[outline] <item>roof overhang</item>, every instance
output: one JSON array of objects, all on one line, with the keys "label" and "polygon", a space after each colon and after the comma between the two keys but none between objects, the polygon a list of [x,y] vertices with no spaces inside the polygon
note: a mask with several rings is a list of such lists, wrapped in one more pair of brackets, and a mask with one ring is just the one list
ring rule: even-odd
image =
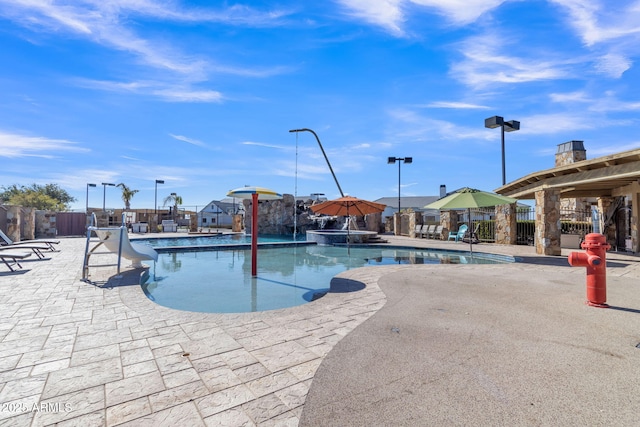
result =
[{"label": "roof overhang", "polygon": [[560,190],[562,198],[589,197],[609,197],[617,195],[616,190],[640,181],[640,149],[636,149],[590,160],[586,160],[533,173],[503,186],[494,191],[499,194],[520,199],[534,199],[536,191],[547,190]]}]

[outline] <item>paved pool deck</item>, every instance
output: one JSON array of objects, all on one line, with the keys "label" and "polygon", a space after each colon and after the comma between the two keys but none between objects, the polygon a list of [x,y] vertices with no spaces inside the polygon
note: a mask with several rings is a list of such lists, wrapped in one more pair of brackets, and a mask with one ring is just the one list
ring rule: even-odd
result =
[{"label": "paved pool deck", "polygon": [[[539,257],[531,246],[474,245],[474,251],[517,256],[519,263],[494,265],[399,265],[354,269],[339,275],[335,283],[345,286],[360,282],[367,286],[358,292],[331,293],[303,306],[260,313],[212,314],[182,312],[158,306],[147,298],[138,285],[140,270],[126,269],[116,278],[114,267],[95,269],[89,284],[80,280],[85,239],[61,239],[60,252],[48,253],[48,259],[23,261],[24,270],[13,274],[0,265],[0,426],[196,426],[523,425],[638,425],[640,414],[640,263],[640,257],[608,253],[608,310],[585,306],[585,268],[569,268],[565,257]],[[461,250],[469,249],[467,244],[386,236],[390,244]],[[107,263],[113,261],[113,255],[97,255]]]}]

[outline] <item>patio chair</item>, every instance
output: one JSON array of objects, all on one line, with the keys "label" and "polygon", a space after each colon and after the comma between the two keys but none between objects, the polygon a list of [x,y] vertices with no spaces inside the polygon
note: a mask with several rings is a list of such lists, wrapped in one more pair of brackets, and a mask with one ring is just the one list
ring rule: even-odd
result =
[{"label": "patio chair", "polygon": [[414,237],[418,238],[422,237],[423,231],[423,227],[426,227],[422,225],[416,225],[414,231]]},{"label": "patio chair", "polygon": [[31,253],[26,251],[5,251],[0,251],[0,259],[9,269],[12,273],[17,270],[12,266],[16,265],[20,268],[22,268],[18,261],[31,256]]},{"label": "patio chair", "polygon": [[448,239],[446,240],[455,240],[455,242],[457,242],[462,241],[462,240],[464,236],[467,231],[468,227],[465,223],[463,225],[459,227],[458,231],[455,231],[449,232]]},{"label": "patio chair", "polygon": [[435,231],[435,225],[425,225],[423,229],[422,235],[426,238],[430,238],[431,234]]},{"label": "patio chair", "polygon": [[443,226],[439,224],[431,234],[430,238],[435,239],[442,239]]},{"label": "patio chair", "polygon": [[46,246],[45,250],[54,251],[59,251],[53,246],[60,243],[60,240],[54,239],[38,239],[17,241],[13,241],[0,229],[0,245],[5,246],[3,245],[10,246],[27,245],[38,244]]},{"label": "patio chair", "polygon": [[33,244],[17,244],[0,246],[0,254],[5,254],[9,252],[13,252],[23,250],[31,250],[40,259],[44,259],[45,255],[41,252],[50,250],[49,246],[45,245]]}]

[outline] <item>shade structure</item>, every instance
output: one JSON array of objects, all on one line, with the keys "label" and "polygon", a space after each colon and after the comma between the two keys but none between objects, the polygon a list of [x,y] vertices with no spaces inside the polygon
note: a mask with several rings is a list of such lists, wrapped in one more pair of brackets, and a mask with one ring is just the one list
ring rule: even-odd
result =
[{"label": "shade structure", "polygon": [[270,200],[279,199],[283,197],[282,195],[274,191],[267,188],[262,187],[250,186],[242,187],[234,190],[230,190],[227,194],[228,197],[232,197],[244,199],[252,199],[254,194],[258,195],[259,200]]},{"label": "shade structure", "polygon": [[252,225],[251,240],[252,276],[257,277],[257,261],[258,215],[258,200],[273,200],[282,198],[282,195],[272,190],[262,187],[252,187],[248,186],[232,190],[227,193],[226,196],[252,200]]},{"label": "shade structure", "polygon": [[465,209],[496,206],[506,204],[516,203],[517,199],[493,193],[465,187],[458,191],[443,198],[442,198],[423,207],[429,209],[448,210]]},{"label": "shade structure", "polygon": [[[386,207],[386,205],[350,196],[344,196],[337,199],[331,200],[315,205],[311,206],[311,210],[315,213],[333,216],[346,216],[357,215],[362,216],[370,214],[383,212]],[[350,252],[350,220],[347,220],[347,247]]]},{"label": "shade structure", "polygon": [[[473,208],[488,207],[516,203],[517,199],[466,187],[458,191],[423,207],[429,209],[448,210],[467,209],[469,220],[468,229],[470,233],[473,233],[472,229],[470,210]],[[470,234],[470,249],[472,252],[473,236]]]},{"label": "shade structure", "polygon": [[383,212],[386,207],[386,205],[350,196],[345,196],[340,198],[327,201],[310,207],[314,213],[335,216],[344,216],[357,215],[362,216],[375,213]]}]

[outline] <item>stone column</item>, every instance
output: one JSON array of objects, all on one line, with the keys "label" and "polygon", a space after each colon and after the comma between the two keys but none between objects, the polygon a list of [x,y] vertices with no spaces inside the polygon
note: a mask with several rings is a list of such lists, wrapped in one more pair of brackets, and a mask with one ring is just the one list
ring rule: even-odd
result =
[{"label": "stone column", "polygon": [[611,206],[615,201],[615,197],[601,197],[597,199],[597,206],[600,218],[600,232],[605,235],[607,243],[609,243],[612,247],[616,247],[616,226],[614,222],[609,226],[605,233],[604,226],[604,221],[607,214],[611,208]]},{"label": "stone column", "polygon": [[446,210],[448,211],[440,211],[440,223],[443,227],[442,235],[447,236],[450,231],[453,231],[458,229],[457,215],[457,211],[452,211]]},{"label": "stone column", "polygon": [[394,231],[394,235],[399,236],[401,235],[401,213],[397,212],[395,212],[393,217]]},{"label": "stone column", "polygon": [[22,208],[19,206],[8,206],[7,213],[7,236],[13,241],[20,241],[21,239],[20,228]]},{"label": "stone column", "polygon": [[34,208],[23,208],[22,213],[22,217],[21,219],[23,223],[21,239],[26,240],[35,239],[36,237],[37,223],[36,225],[37,220],[36,209]]},{"label": "stone column", "polygon": [[638,222],[640,215],[640,193],[631,193],[631,238],[632,242],[631,249],[634,253],[640,252],[640,245],[639,226]]},{"label": "stone column", "polygon": [[495,243],[502,244],[515,245],[517,241],[517,227],[516,204],[506,204],[506,205],[495,206]]},{"label": "stone column", "polygon": [[198,230],[198,218],[197,213],[195,214],[191,214],[190,216],[189,227],[189,231],[192,232],[197,232]]},{"label": "stone column", "polygon": [[536,253],[546,255],[561,255],[560,239],[561,237],[560,212],[560,192],[557,190],[543,190],[535,192],[536,212],[536,237],[535,239]]}]

